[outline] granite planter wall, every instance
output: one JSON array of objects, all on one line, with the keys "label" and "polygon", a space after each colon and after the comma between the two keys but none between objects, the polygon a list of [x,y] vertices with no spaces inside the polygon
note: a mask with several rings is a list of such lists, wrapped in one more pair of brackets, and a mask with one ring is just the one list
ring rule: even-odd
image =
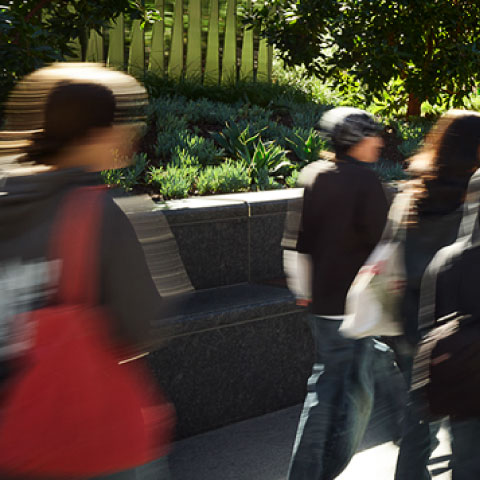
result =
[{"label": "granite planter wall", "polygon": [[283,278],[282,253],[280,244],[284,228],[285,219],[289,203],[301,201],[302,189],[210,196],[157,204],[155,210],[164,214],[175,238],[186,270],[195,289],[201,289],[246,282],[264,282]]},{"label": "granite planter wall", "polygon": [[155,204],[147,197],[130,197],[119,199],[119,203],[130,217],[144,246],[150,266],[159,291],[164,294],[186,292],[173,323],[172,333],[165,346],[149,356],[150,365],[158,380],[176,407],[178,419],[177,434],[178,438],[192,435],[230,423],[259,415],[299,403],[304,399],[306,381],[311,367],[313,348],[310,334],[304,319],[305,312],[297,307],[292,296],[282,284],[283,275],[281,242],[288,205],[301,199],[301,189],[205,197]]}]

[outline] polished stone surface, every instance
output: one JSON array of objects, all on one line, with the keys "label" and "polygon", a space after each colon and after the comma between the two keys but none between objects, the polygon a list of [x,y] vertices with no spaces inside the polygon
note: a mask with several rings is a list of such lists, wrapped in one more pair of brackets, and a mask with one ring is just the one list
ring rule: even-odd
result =
[{"label": "polished stone surface", "polygon": [[276,280],[283,277],[281,241],[289,202],[297,200],[302,197],[302,189],[233,194],[196,198],[159,203],[155,207],[155,212],[165,215],[177,242],[178,248],[187,273],[196,290],[238,283]]},{"label": "polished stone surface", "polygon": [[248,218],[244,216],[240,218],[219,219],[200,223],[175,224],[171,225],[187,274],[196,290],[240,283],[248,281]]},{"label": "polished stone surface", "polygon": [[[241,286],[235,302],[235,288],[217,289],[209,294],[216,296],[216,301],[206,295],[195,304],[193,300],[185,308],[185,315],[181,315],[175,332],[164,348],[150,355],[149,362],[158,380],[177,409],[178,420],[177,433],[179,438],[189,436],[240,420],[264,414],[300,402],[304,396],[306,381],[311,367],[313,346],[309,329],[303,320],[304,312],[296,307],[287,291],[279,288],[249,285]],[[208,310],[201,315],[199,306],[203,304]]]},{"label": "polished stone surface", "polygon": [[169,225],[182,224],[187,224],[220,220],[226,220],[248,216],[248,210],[247,206],[244,202],[225,199],[218,200],[208,196],[209,199],[202,198],[192,198],[154,204],[154,211],[163,213],[168,217]]},{"label": "polished stone surface", "polygon": [[249,277],[252,282],[266,281],[284,278],[283,263],[283,253],[281,245],[281,241],[283,236],[286,214],[285,205],[283,211],[279,213],[250,216],[249,249]]}]

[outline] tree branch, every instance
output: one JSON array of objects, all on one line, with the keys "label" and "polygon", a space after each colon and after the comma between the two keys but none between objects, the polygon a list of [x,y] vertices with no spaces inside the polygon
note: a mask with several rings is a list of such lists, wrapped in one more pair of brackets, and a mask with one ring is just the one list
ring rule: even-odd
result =
[{"label": "tree branch", "polygon": [[27,22],[40,11],[43,7],[52,2],[52,0],[42,0],[25,16],[24,20]]}]

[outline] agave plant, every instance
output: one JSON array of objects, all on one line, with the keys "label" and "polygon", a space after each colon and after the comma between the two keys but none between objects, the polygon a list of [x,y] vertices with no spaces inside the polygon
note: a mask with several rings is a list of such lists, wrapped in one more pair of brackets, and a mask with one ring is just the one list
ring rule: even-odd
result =
[{"label": "agave plant", "polygon": [[119,187],[128,192],[132,190],[139,182],[145,179],[146,172],[148,164],[148,160],[145,153],[134,154],[132,158],[129,166],[122,168],[104,171],[101,173],[104,183],[110,185]]},{"label": "agave plant", "polygon": [[226,152],[229,157],[239,160],[244,160],[252,156],[255,150],[255,142],[260,136],[262,130],[251,136],[250,133],[250,127],[248,126],[242,131],[236,123],[227,124],[227,128],[222,131],[223,132],[213,134],[212,137],[220,146]]},{"label": "agave plant", "polygon": [[260,180],[265,174],[275,178],[286,177],[294,167],[290,161],[285,156],[286,152],[278,145],[273,142],[263,142],[259,140],[256,145],[253,154],[247,157],[241,159],[245,164],[253,183],[258,184]]},{"label": "agave plant", "polygon": [[[318,135],[315,131],[311,130],[307,131],[294,132],[292,138],[287,138],[286,140],[294,153],[300,161],[299,166],[302,167],[309,163],[319,160],[320,152],[326,148],[325,140]],[[304,135],[300,134],[304,132]]]}]

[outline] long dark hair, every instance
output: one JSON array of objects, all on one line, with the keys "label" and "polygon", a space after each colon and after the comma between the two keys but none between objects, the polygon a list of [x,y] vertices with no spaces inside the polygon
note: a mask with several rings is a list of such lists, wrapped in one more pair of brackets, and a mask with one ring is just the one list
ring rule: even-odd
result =
[{"label": "long dark hair", "polygon": [[33,136],[32,142],[27,149],[27,154],[25,160],[43,164],[52,164],[55,160],[55,155],[74,142],[87,136],[92,129],[112,126],[114,120],[115,106],[115,99],[111,90],[102,85],[90,83],[76,83],[60,82],[52,91],[47,99],[45,110],[45,124],[44,129]]},{"label": "long dark hair", "polygon": [[415,205],[413,218],[430,213],[437,213],[446,214],[455,210],[463,203],[469,179],[476,169],[480,167],[480,115],[473,111],[451,110],[442,116],[427,136],[423,147],[420,152],[410,159],[409,172],[414,177],[407,185],[415,191]]}]

